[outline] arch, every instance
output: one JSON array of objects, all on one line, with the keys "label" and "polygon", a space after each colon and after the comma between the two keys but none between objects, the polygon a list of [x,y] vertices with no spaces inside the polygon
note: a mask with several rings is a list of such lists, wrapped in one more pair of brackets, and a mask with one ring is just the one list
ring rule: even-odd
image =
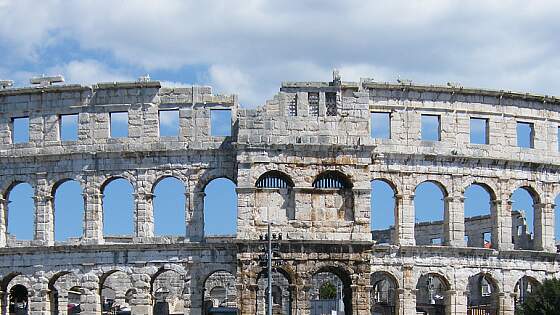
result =
[{"label": "arch", "polygon": [[420,313],[421,312],[425,314],[447,314],[447,308],[450,302],[448,292],[450,289],[450,285],[448,279],[443,275],[436,273],[428,273],[420,276],[416,286],[416,311]]},{"label": "arch", "polygon": [[353,187],[351,180],[346,175],[339,171],[335,170],[329,170],[321,173],[317,176],[313,182],[313,188],[334,189],[349,189]]},{"label": "arch", "polygon": [[397,217],[396,188],[392,182],[384,179],[375,179],[371,181],[371,204],[370,225],[372,233],[372,240],[378,243],[383,243],[394,244],[396,238],[394,234],[395,232],[395,218]]},{"label": "arch", "polygon": [[8,239],[12,238],[16,240],[33,240],[35,236],[35,204],[34,199],[35,195],[35,191],[31,184],[17,181],[11,184],[6,193],[7,207],[5,216],[6,222],[6,231],[8,235]]},{"label": "arch", "polygon": [[29,297],[34,295],[33,289],[33,280],[27,276],[20,273],[11,273],[2,279],[2,290],[6,293],[3,298],[2,309],[2,314],[29,314]]},{"label": "arch", "polygon": [[[342,311],[341,306],[343,306],[344,314],[352,314],[352,294],[351,283],[352,285],[350,274],[344,269],[338,266],[322,265],[312,275],[310,281],[311,290],[309,296],[310,298],[311,314],[320,314],[319,310],[325,311],[329,309],[332,311]],[[321,299],[326,296],[326,292],[321,292],[321,287],[325,288],[324,286],[326,282],[329,282],[333,285],[328,287],[328,290],[332,290],[333,286],[336,290],[336,299]]]},{"label": "arch", "polygon": [[128,302],[130,298],[129,294],[130,290],[134,288],[130,275],[123,271],[119,270],[112,270],[103,274],[100,278],[99,293],[103,312],[117,311],[123,309],[129,308],[130,306]]},{"label": "arch", "polygon": [[133,196],[134,190],[133,186],[128,180],[123,177],[111,177],[102,184],[101,191],[103,198],[102,204],[103,206],[103,234],[106,236],[112,235],[127,236],[131,236],[134,234],[135,208]]},{"label": "arch", "polygon": [[294,184],[291,178],[286,174],[282,172],[275,170],[271,170],[261,175],[255,184],[255,187],[260,188],[293,188]]},{"label": "arch", "polygon": [[432,180],[426,180],[417,185],[415,188],[414,200],[415,226],[414,232],[416,245],[443,245],[447,244],[446,234],[444,221],[448,214],[447,198],[448,194],[446,189],[440,182]]},{"label": "arch", "polygon": [[152,190],[153,202],[154,228],[155,235],[165,235],[186,236],[186,194],[184,182],[173,176],[166,176],[158,179],[154,185]]},{"label": "arch", "polygon": [[[59,311],[69,309],[72,303],[71,309],[75,312],[80,310],[81,301],[81,297],[84,291],[81,287],[81,282],[77,275],[69,271],[62,271],[52,276],[49,282],[48,287],[50,291],[49,294],[50,309],[52,314],[59,314]],[[74,314],[69,311],[69,314]]]},{"label": "arch", "polygon": [[204,208],[204,234],[207,236],[211,235],[230,236],[235,235],[237,231],[237,199],[236,186],[234,182],[226,178],[217,178],[208,183],[205,187]]},{"label": "arch", "polygon": [[[204,313],[206,314],[210,308],[217,307],[225,307],[237,309],[237,298],[238,294],[236,284],[236,278],[232,273],[222,270],[216,270],[209,274],[203,282],[203,295],[202,299],[204,302]],[[223,288],[223,295],[217,296],[216,295],[212,296],[211,293],[214,288]],[[218,291],[214,291],[215,294]]]},{"label": "arch", "polygon": [[151,279],[150,291],[153,302],[153,315],[166,315],[171,313],[176,314],[184,314],[185,308],[183,294],[185,291],[185,280],[183,275],[175,270],[165,269],[160,269]]},{"label": "arch", "polygon": [[490,248],[495,247],[495,242],[497,230],[495,226],[493,216],[496,216],[495,199],[495,195],[489,186],[483,183],[473,182],[464,189],[464,221],[466,245],[469,247],[479,247]]},{"label": "arch", "polygon": [[499,306],[499,288],[495,279],[490,274],[482,272],[468,278],[468,286],[467,305],[468,311],[473,313],[484,312],[487,314],[497,314]]},{"label": "arch", "polygon": [[[291,286],[293,279],[291,273],[281,268],[274,267],[276,268],[272,268],[272,286],[273,308],[273,314],[292,314],[292,304],[293,294]],[[268,307],[268,300],[267,296],[268,292],[268,271],[264,268],[257,276],[256,284],[257,284],[256,302],[255,309],[257,310],[257,314],[265,314]]]},{"label": "arch", "polygon": [[55,240],[60,241],[66,240],[69,238],[77,238],[83,236],[83,224],[78,224],[79,222],[83,222],[85,216],[84,212],[85,202],[82,192],[82,185],[76,180],[68,179],[64,179],[55,183],[52,190],[53,204],[54,228],[54,234]]},{"label": "arch", "polygon": [[537,287],[541,284],[537,279],[526,275],[519,279],[516,283],[514,288],[515,300],[515,309],[517,309],[518,305],[523,304],[528,295]]},{"label": "arch", "polygon": [[512,228],[514,247],[516,249],[535,249],[535,228],[537,225],[535,213],[537,212],[536,205],[540,203],[540,198],[536,190],[529,186],[520,186],[512,192],[510,197],[512,214]]},{"label": "arch", "polygon": [[371,275],[370,281],[372,287],[370,299],[371,310],[371,314],[376,314],[391,315],[396,313],[398,281],[392,274],[384,271],[377,271]]},{"label": "arch", "polygon": [[29,313],[29,294],[28,290],[25,286],[20,284],[16,284],[10,289],[9,294],[9,310],[10,314],[14,314],[21,315]]}]

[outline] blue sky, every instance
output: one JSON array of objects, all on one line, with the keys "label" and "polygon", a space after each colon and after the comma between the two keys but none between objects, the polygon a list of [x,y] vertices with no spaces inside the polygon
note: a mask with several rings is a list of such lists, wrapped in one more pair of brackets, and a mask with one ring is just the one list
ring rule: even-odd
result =
[{"label": "blue sky", "polygon": [[[262,104],[278,90],[281,80],[330,81],[332,68],[338,68],[346,81],[367,77],[380,81],[394,81],[398,78],[429,84],[444,84],[451,82],[466,86],[560,95],[560,86],[556,83],[560,73],[559,40],[560,24],[556,22],[560,7],[558,1],[448,1],[430,0],[418,2],[403,1],[326,1],[310,0],[287,2],[256,0],[226,1],[108,1],[104,0],[64,1],[20,1],[0,0],[0,79],[13,79],[16,86],[27,86],[30,76],[63,74],[67,83],[92,84],[98,82],[133,80],[146,74],[168,86],[211,85],[216,93],[237,93],[243,107],[254,107]],[[161,136],[172,136],[177,134],[175,113],[160,114]],[[209,186],[210,193],[215,190],[220,200],[232,200],[225,182]],[[162,182],[161,196],[168,192],[178,193],[184,188],[176,183]],[[126,136],[126,131],[117,124],[111,128],[115,136]],[[71,139],[77,136],[69,116],[67,136]],[[437,190],[428,188],[428,200],[438,200]],[[76,188],[70,182],[61,189],[77,195]],[[80,227],[80,223],[63,221],[56,226]],[[224,124],[214,132],[226,134],[229,125]],[[434,135],[428,125],[425,136],[433,139]],[[156,205],[172,198],[156,197]],[[176,210],[169,210],[177,215],[173,223],[182,220]],[[484,205],[476,203],[467,207],[482,209]],[[378,215],[379,223],[390,216]],[[520,197],[516,204],[522,204],[526,198]],[[224,205],[218,204],[212,207],[227,209]],[[21,121],[21,128],[27,129],[25,121]],[[383,204],[390,206],[390,197]],[[174,233],[182,229],[173,226]],[[429,207],[440,207],[437,202]],[[165,207],[183,207],[173,204]]]}]

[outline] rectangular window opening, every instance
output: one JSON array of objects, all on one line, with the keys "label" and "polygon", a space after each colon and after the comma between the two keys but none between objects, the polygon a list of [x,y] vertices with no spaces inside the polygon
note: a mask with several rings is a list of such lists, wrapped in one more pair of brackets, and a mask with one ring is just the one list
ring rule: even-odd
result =
[{"label": "rectangular window opening", "polygon": [[117,138],[128,137],[128,112],[110,112],[110,138]]},{"label": "rectangular window opening", "polygon": [[435,238],[431,239],[431,244],[434,245],[442,245],[442,238]]},{"label": "rectangular window opening", "polygon": [[526,148],[534,148],[534,125],[533,123],[523,122],[517,122],[517,144],[519,147]]},{"label": "rectangular window opening", "polygon": [[220,137],[227,136],[231,136],[231,110],[227,109],[212,109],[211,112],[211,136],[216,136]]},{"label": "rectangular window opening", "polygon": [[315,92],[309,92],[308,95],[309,115],[312,116],[318,117],[319,115],[319,93]]},{"label": "rectangular window opening", "polygon": [[29,142],[29,117],[19,117],[17,118],[13,118],[12,121],[12,143],[25,143]]},{"label": "rectangular window opening", "polygon": [[336,92],[327,92],[326,94],[325,92],[326,106],[326,115],[329,116],[336,116],[337,114],[337,97]]},{"label": "rectangular window opening", "polygon": [[484,118],[470,118],[470,143],[475,144],[489,144],[488,120]]},{"label": "rectangular window opening", "polygon": [[178,136],[180,128],[179,123],[179,110],[159,110],[159,137],[172,136]]},{"label": "rectangular window opening", "polygon": [[422,114],[421,117],[421,140],[426,141],[441,141],[441,136],[440,115],[432,115]]},{"label": "rectangular window opening", "polygon": [[297,116],[297,94],[293,94],[293,96],[288,100],[287,113],[288,116]]},{"label": "rectangular window opening", "polygon": [[387,139],[391,139],[391,127],[390,125],[391,121],[391,117],[390,113],[373,112],[371,115],[371,138]]},{"label": "rectangular window opening", "polygon": [[67,114],[65,115],[60,115],[59,121],[60,125],[59,130],[60,134],[59,136],[61,141],[78,141],[78,114]]},{"label": "rectangular window opening", "polygon": [[483,234],[484,246],[485,248],[489,248],[491,247],[492,237],[492,233],[490,232],[484,232]]}]

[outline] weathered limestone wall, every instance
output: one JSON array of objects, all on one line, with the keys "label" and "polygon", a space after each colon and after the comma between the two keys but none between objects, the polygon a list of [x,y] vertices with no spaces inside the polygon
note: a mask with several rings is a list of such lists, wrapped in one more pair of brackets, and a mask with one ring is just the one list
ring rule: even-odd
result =
[{"label": "weathered limestone wall", "polygon": [[[265,243],[257,241],[267,229],[267,220],[273,221],[272,233],[283,235],[275,253],[275,278],[281,285],[279,312],[290,308],[293,314],[311,314],[312,297],[316,295],[316,275],[326,273],[341,280],[345,309],[353,314],[370,314],[375,302],[373,279],[383,274],[394,282],[394,314],[414,314],[418,299],[426,296],[424,279],[439,279],[445,314],[463,314],[475,306],[467,285],[475,276],[486,275],[494,286],[492,298],[499,307],[498,314],[511,314],[520,293],[516,286],[523,276],[539,281],[560,275],[560,260],[554,245],[554,199],[560,192],[559,154],[557,147],[560,118],[557,99],[532,95],[442,87],[379,83],[367,80],[357,83],[332,81],[284,83],[279,93],[259,109],[238,109],[237,97],[214,95],[209,87],[161,88],[158,82],[112,83],[90,87],[74,85],[0,90],[0,314],[6,314],[19,284],[26,288],[29,313],[46,315],[64,308],[71,299],[79,299],[85,314],[100,314],[107,296],[102,289],[110,287],[118,304],[129,306],[135,314],[152,314],[157,307],[169,307],[185,314],[205,314],[211,304],[238,308],[242,314],[262,314],[264,270],[262,264]],[[227,177],[237,184],[237,238],[211,238],[204,236],[204,189],[207,183],[218,177]],[[182,181],[185,187],[185,236],[154,236],[153,189],[158,181],[170,175]],[[83,190],[85,209],[83,236],[66,242],[55,242],[53,196],[59,184],[68,179],[78,180]],[[126,178],[134,189],[134,234],[126,236],[103,235],[103,187],[115,178]],[[21,181],[33,186],[35,207],[34,241],[12,239],[7,232],[10,190]],[[371,183],[381,179],[393,187],[395,200],[395,222],[389,244],[374,244],[370,231],[371,211]],[[444,220],[425,227],[438,230],[426,233],[415,225],[414,197],[416,186],[427,181],[438,184],[444,196]],[[464,192],[472,184],[480,184],[490,193],[491,216],[479,219],[473,230],[464,217]],[[511,195],[516,188],[526,188],[535,200],[534,239],[516,233],[523,220],[512,215]],[[223,137],[210,135],[212,109],[231,109],[232,136]],[[172,137],[159,136],[159,110],[179,110],[179,135]],[[370,112],[390,113],[390,139],[371,139]],[[441,124],[440,141],[421,141],[421,114],[439,115]],[[474,117],[488,119],[489,144],[470,144],[469,120]],[[60,118],[64,114],[79,114],[78,141],[60,141]],[[128,138],[110,138],[110,112],[128,112]],[[516,121],[534,123],[534,148],[518,148],[516,141]],[[29,143],[12,143],[13,118],[30,117]],[[492,248],[483,248],[480,240],[466,244],[465,236],[479,235],[490,231]],[[258,180],[270,174],[275,187],[257,186]],[[435,235],[443,240],[441,246],[424,245]]]}]

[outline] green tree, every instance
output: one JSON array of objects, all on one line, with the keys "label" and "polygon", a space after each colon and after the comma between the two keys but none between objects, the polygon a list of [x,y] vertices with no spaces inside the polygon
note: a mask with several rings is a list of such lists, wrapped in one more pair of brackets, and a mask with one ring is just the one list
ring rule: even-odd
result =
[{"label": "green tree", "polygon": [[330,282],[326,282],[320,287],[319,292],[319,298],[322,299],[336,299],[337,295],[337,290],[335,286]]},{"label": "green tree", "polygon": [[516,309],[516,314],[523,315],[555,315],[560,314],[560,279],[548,279],[538,286],[530,293],[522,304]]}]

